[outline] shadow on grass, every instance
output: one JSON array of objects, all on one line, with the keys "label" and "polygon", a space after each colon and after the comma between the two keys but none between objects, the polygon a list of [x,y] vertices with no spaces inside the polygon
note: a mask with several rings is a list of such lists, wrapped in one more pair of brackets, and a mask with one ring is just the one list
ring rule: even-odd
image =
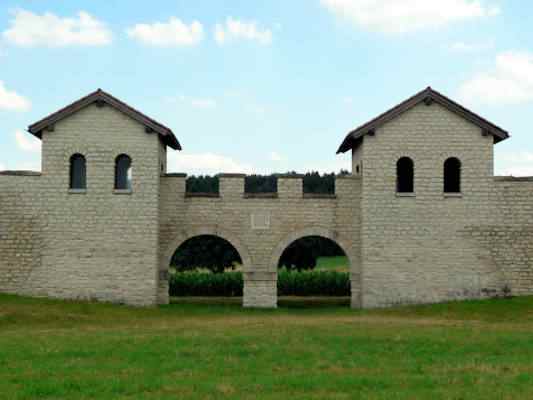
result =
[{"label": "shadow on grass", "polygon": [[384,309],[351,309],[349,298],[280,297],[278,309],[242,309],[242,298],[215,298],[189,297],[171,298],[171,304],[163,306],[142,308],[111,304],[77,301],[71,301],[34,298],[0,294],[0,331],[5,327],[57,326],[70,327],[80,323],[85,324],[112,325],[134,321],[140,324],[147,320],[206,317],[224,318],[225,316],[276,315],[307,316],[317,315],[334,317],[339,315],[404,318],[408,320],[423,318],[434,318],[442,320],[484,321],[494,323],[510,322],[523,324],[533,323],[533,296],[504,299],[496,299],[461,301],[427,305],[414,305],[400,306]]},{"label": "shadow on grass", "polygon": [[[350,307],[350,297],[311,297],[289,296],[282,296],[278,298],[278,308],[296,308],[300,309],[313,308],[329,308]],[[171,297],[170,301],[171,305],[178,305],[191,304],[196,305],[227,306],[241,307],[242,303],[242,297]]]}]

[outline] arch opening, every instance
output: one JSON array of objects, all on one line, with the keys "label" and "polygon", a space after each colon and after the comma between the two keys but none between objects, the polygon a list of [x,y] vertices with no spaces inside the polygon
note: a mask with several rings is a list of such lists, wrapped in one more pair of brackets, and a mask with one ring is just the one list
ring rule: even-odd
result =
[{"label": "arch opening", "polygon": [[397,193],[414,193],[414,163],[412,159],[408,157],[402,157],[397,161],[396,168],[396,173],[397,177],[396,182],[396,189]]},{"label": "arch opening", "polygon": [[77,153],[72,155],[70,159],[70,177],[69,188],[76,190],[86,190],[86,158],[81,154]]},{"label": "arch opening", "polygon": [[115,164],[115,189],[120,190],[132,190],[132,161],[130,157],[126,154],[122,154],[116,157]]},{"label": "arch opening", "polygon": [[461,164],[460,160],[454,157],[452,157],[447,159],[444,163],[444,193],[461,193]]},{"label": "arch opening", "polygon": [[318,305],[322,306],[333,305],[349,305],[351,293],[350,272],[350,264],[349,257],[340,245],[333,239],[318,235],[311,235],[301,237],[289,243],[283,250],[277,262],[278,277],[277,286],[278,303],[285,306],[301,306]]},{"label": "arch opening", "polygon": [[243,293],[243,279],[242,272],[243,260],[238,250],[227,240],[219,236],[210,234],[200,234],[187,239],[178,246],[170,259],[169,274],[169,294],[171,299],[179,301],[185,297],[208,298],[217,298],[221,297],[240,298]]}]

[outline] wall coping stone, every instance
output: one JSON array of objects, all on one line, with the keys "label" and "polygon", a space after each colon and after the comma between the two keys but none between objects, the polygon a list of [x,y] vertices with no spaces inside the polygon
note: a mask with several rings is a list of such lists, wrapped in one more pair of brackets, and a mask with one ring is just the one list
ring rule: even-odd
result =
[{"label": "wall coping stone", "polygon": [[494,181],[501,182],[533,182],[533,177],[529,176],[525,177],[503,176],[494,176]]},{"label": "wall coping stone", "polygon": [[6,170],[4,171],[0,171],[0,175],[7,176],[41,176],[42,174],[41,172],[33,171],[19,170],[21,171],[10,170]]}]

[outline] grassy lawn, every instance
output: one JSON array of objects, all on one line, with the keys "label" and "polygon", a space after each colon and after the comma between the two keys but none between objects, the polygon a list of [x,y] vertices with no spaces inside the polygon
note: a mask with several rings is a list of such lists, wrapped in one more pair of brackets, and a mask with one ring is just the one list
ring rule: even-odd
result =
[{"label": "grassy lawn", "polygon": [[502,300],[480,301],[368,311],[355,311],[335,305],[309,308],[302,307],[273,310],[244,310],[232,303],[215,305],[183,303],[149,309],[136,309],[123,306],[30,299],[0,294],[0,399],[363,399],[533,399],[533,297]]},{"label": "grassy lawn", "polygon": [[348,260],[346,256],[336,256],[332,257],[319,257],[317,260],[316,270],[333,270],[343,272],[349,272],[349,265]]}]

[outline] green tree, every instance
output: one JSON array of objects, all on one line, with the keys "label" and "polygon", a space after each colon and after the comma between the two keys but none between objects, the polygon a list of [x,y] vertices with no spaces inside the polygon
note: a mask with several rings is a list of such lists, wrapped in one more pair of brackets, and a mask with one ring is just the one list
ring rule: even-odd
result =
[{"label": "green tree", "polygon": [[299,271],[313,269],[316,267],[318,257],[331,256],[341,256],[345,255],[344,251],[332,240],[318,236],[307,236],[292,242],[283,252],[278,263],[278,268],[282,268],[284,267],[289,270],[295,270]]},{"label": "green tree", "polygon": [[182,244],[176,251],[171,260],[171,265],[181,272],[194,270],[198,268],[205,268],[215,273],[222,273],[226,269],[234,269],[236,264],[242,264],[241,257],[235,248],[227,241],[217,236],[209,235],[201,235],[189,239]]},{"label": "green tree", "polygon": [[[334,194],[335,173],[327,173],[321,174],[316,171],[312,171],[305,174],[303,178],[303,189],[305,193],[315,193]],[[277,191],[277,174],[263,175],[254,174],[245,177],[245,192],[250,193],[269,193]],[[186,182],[187,193],[219,193],[219,178],[215,176],[202,175],[198,176],[189,176]],[[346,175],[350,172],[342,169],[338,175]],[[289,171],[284,175],[296,175],[296,171]]]}]

